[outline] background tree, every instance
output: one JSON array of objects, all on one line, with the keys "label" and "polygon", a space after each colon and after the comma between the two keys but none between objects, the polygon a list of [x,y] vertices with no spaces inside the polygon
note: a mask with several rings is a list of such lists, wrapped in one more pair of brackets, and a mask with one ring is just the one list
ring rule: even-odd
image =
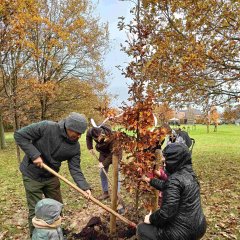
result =
[{"label": "background tree", "polygon": [[25,38],[25,33],[26,29],[30,26],[29,23],[31,18],[29,13],[31,13],[33,17],[36,13],[36,9],[30,1],[22,1],[1,1],[0,10],[0,27],[1,25],[0,34],[0,61],[0,65],[2,77],[2,86],[5,92],[5,96],[8,100],[9,108],[15,121],[14,126],[16,130],[18,127],[17,114],[16,91],[19,75],[21,74],[20,71],[26,62],[29,58],[28,54],[23,55],[24,49],[23,39]]},{"label": "background tree", "polygon": [[[2,108],[0,105],[0,149],[2,149],[6,147],[6,144],[4,132],[3,120],[2,113]],[[3,91],[3,86],[0,84],[0,97]],[[2,74],[0,70],[0,83],[1,83],[2,83]]]},{"label": "background tree", "polygon": [[[76,101],[81,100],[86,96],[85,90],[91,90],[89,94],[100,100],[102,95],[106,95],[106,73],[103,68],[102,59],[107,49],[108,37],[108,30],[106,24],[99,25],[99,19],[93,16],[93,6],[89,0],[82,1],[78,0],[62,1],[50,0],[52,1],[38,1],[34,0],[12,1],[3,0],[0,4],[0,66],[2,74],[2,85],[5,93],[1,95],[1,103],[4,116],[8,115],[8,119],[13,119],[14,130],[33,119],[44,119],[57,113],[50,113],[51,106],[58,106],[58,100],[63,101],[59,96],[59,92],[66,88],[67,83],[74,88],[68,88],[68,92],[69,98],[65,98],[65,102],[68,101],[72,103],[74,96]],[[82,83],[76,95],[76,78]],[[84,81],[89,88],[82,88]],[[68,104],[68,112],[73,110]],[[105,94],[100,93],[101,89]],[[96,107],[94,105],[88,109]]]},{"label": "background tree", "polygon": [[141,24],[145,27],[143,33],[150,45],[140,49],[145,53],[145,61],[149,63],[145,65],[145,71],[155,88],[159,90],[159,95],[170,101],[174,101],[179,103],[182,101],[201,104],[207,96],[215,106],[223,103],[232,99],[236,100],[240,93],[239,78],[239,53],[240,47],[238,34],[240,23],[239,11],[240,7],[239,1],[216,1],[212,0],[202,1],[167,1],[143,0]]},{"label": "background tree", "polygon": [[214,105],[212,108],[211,106],[210,113],[210,120],[214,125],[214,132],[218,131],[217,130],[217,128],[219,121],[219,114],[216,107]]},{"label": "background tree", "polygon": [[224,110],[222,114],[222,119],[223,117],[224,122],[228,123],[232,123],[236,120],[240,118],[240,105],[238,104],[239,105],[233,106],[229,105],[225,106]]},{"label": "background tree", "polygon": [[54,98],[52,100],[48,105],[49,114],[48,118],[58,119],[62,116],[69,114],[69,108],[72,111],[80,112],[84,114],[89,118],[92,118],[97,121],[101,121],[103,119],[99,117],[98,107],[106,105],[107,103],[107,107],[109,107],[110,97],[106,91],[106,85],[98,83],[91,84],[91,82],[82,81],[78,79],[72,79],[66,80],[59,84]]},{"label": "background tree", "polygon": [[[35,79],[40,85],[56,85],[66,80],[68,84],[73,85],[70,80],[78,78],[82,81],[89,82],[97,88],[101,85],[106,87],[105,78],[106,73],[103,68],[102,59],[106,51],[108,44],[108,34],[107,25],[99,25],[99,19],[92,16],[92,6],[90,1],[78,1],[80,0],[60,1],[53,0],[49,1],[40,1],[39,12],[42,21],[36,21],[29,35],[29,39],[32,44],[32,53],[34,56],[29,62],[27,66],[31,71],[31,77]],[[47,118],[48,105],[53,103],[51,101],[52,96],[44,91],[37,95],[41,105],[41,119]],[[68,88],[69,98],[72,100],[71,88]],[[79,94],[75,97],[79,98]]]},{"label": "background tree", "polygon": [[[240,6],[238,1],[221,1],[221,2],[210,0],[202,2],[196,1],[168,1],[144,0],[135,2],[139,4],[138,19],[138,24],[142,40],[141,42],[131,38],[131,34],[135,33],[135,22],[133,21],[129,24],[124,24],[124,17],[119,24],[119,28],[122,29],[127,27],[129,32],[127,41],[130,47],[123,46],[123,49],[131,56],[141,55],[142,72],[147,80],[146,84],[151,87],[160,100],[169,102],[171,105],[180,106],[188,103],[202,105],[206,99],[211,102],[211,106],[216,106],[221,105],[231,100],[236,101],[239,96],[240,88],[238,81],[239,77],[239,55],[240,49],[238,33],[240,24],[239,13]],[[127,77],[132,74],[136,77],[138,73],[132,64],[128,64],[131,72]],[[131,11],[134,13],[136,8]]]},{"label": "background tree", "polygon": [[[27,29],[30,27],[32,22],[31,19],[36,16],[37,10],[37,4],[35,5],[33,1],[26,0],[20,1],[19,0],[13,1],[4,1],[6,0],[0,2],[0,67],[2,76],[2,80],[1,85],[3,89],[4,94],[0,95],[5,98],[6,101],[1,101],[1,105],[3,104],[5,105],[1,107],[3,115],[5,108],[9,110],[14,123],[13,125],[14,129],[19,129],[18,112],[18,104],[16,98],[17,94],[18,78],[22,75],[21,71],[23,67],[26,63],[29,60],[30,56],[25,49],[26,44],[25,37]],[[17,148],[17,156],[20,160],[20,151],[18,146]]]},{"label": "background tree", "polygon": [[[44,119],[51,115],[48,111],[50,106],[57,105],[57,98],[55,95],[55,89],[63,89],[67,83],[75,87],[70,81],[79,79],[83,87],[83,82],[91,86],[99,91],[94,90],[94,94],[104,95],[100,91],[105,91],[107,84],[105,79],[106,75],[102,65],[102,59],[107,48],[108,34],[107,25],[100,25],[98,19],[92,16],[93,7],[89,1],[79,1],[75,0],[67,1],[33,1],[26,0],[10,2],[5,0],[1,2],[1,54],[1,67],[3,74],[3,85],[5,92],[5,103],[9,105],[8,110],[12,109],[11,114],[15,113],[15,128],[19,128],[18,115],[25,115],[28,111],[38,119]],[[81,92],[83,96],[87,95],[79,89],[78,95],[74,94],[74,90],[69,87],[68,92],[70,97],[68,101],[72,102],[74,95],[78,100]],[[59,85],[66,80],[66,83]],[[40,109],[37,103],[40,102]]]}]

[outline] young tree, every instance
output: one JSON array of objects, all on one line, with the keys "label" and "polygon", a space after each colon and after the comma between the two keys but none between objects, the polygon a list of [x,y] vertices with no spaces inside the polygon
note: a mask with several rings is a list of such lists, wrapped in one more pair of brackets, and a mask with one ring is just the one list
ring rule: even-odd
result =
[{"label": "young tree", "polygon": [[127,135],[126,132],[118,133],[117,138],[122,142],[120,144],[127,154],[127,161],[122,163],[122,171],[125,176],[124,181],[126,187],[129,192],[135,195],[135,202],[136,216],[138,216],[139,207],[145,200],[145,207],[152,208],[155,204],[150,202],[149,194],[144,194],[144,192],[153,193],[141,180],[142,174],[152,173],[154,164],[154,148],[161,137],[166,135],[159,129],[161,128],[153,130],[154,122],[153,113],[156,105],[156,94],[153,88],[152,83],[146,71],[146,67],[148,64],[148,54],[146,49],[150,48],[147,36],[145,33],[145,26],[142,21],[142,6],[140,1],[137,1],[135,6],[131,11],[133,14],[133,21],[129,24],[124,24],[124,18],[121,18],[119,25],[119,30],[126,29],[128,32],[128,40],[126,40],[126,46],[122,45],[123,49],[131,58],[131,60],[126,69],[122,69],[124,75],[132,80],[132,83],[129,87],[129,105],[125,104],[121,107],[124,112],[122,118],[117,121],[126,131],[132,133]]}]

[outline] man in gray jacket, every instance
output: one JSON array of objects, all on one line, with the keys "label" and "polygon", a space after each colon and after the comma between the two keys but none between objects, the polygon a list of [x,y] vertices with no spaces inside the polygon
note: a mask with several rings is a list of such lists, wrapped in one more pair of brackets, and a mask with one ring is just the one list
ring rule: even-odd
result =
[{"label": "man in gray jacket", "polygon": [[28,207],[29,209],[29,218],[28,216],[30,234],[31,236],[34,229],[32,222],[34,215],[35,206],[40,199],[41,201],[43,193],[45,197],[54,199],[62,203],[62,198],[60,188],[60,183],[59,179],[41,167],[43,162],[54,170],[58,172],[61,166],[61,162],[67,160],[70,172],[76,184],[90,196],[91,194],[90,187],[85,178],[81,170],[80,163],[80,145],[78,141],[81,136],[85,131],[87,127],[87,123],[86,119],[82,114],[76,113],[72,113],[66,118],[59,122],[45,121],[34,123],[22,128],[14,133],[14,137],[16,142],[25,153],[23,160],[20,165],[20,170],[23,176],[23,181],[26,193]]}]

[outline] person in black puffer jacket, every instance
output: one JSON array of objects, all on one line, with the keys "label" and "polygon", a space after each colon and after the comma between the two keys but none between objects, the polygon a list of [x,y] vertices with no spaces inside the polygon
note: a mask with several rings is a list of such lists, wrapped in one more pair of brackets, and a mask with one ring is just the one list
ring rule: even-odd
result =
[{"label": "person in black puffer jacket", "polygon": [[178,143],[173,143],[168,145],[167,145],[163,152],[165,158],[166,170],[169,175],[167,181],[156,179],[149,180],[151,186],[163,191],[163,200],[161,208],[158,210],[145,216],[144,223],[138,224],[137,231],[138,239],[143,240],[196,240],[202,238],[206,231],[207,223],[201,206],[200,193],[200,187],[196,176],[192,168],[192,164],[191,155],[186,145]]}]

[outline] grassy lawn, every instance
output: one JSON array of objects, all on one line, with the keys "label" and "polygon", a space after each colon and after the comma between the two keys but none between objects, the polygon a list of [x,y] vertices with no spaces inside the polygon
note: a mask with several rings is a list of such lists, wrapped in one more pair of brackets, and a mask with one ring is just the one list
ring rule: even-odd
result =
[{"label": "grassy lawn", "polygon": [[[190,134],[196,141],[193,151],[193,166],[199,178],[201,184],[202,202],[208,223],[208,229],[204,239],[240,239],[240,204],[240,152],[239,148],[240,142],[240,127],[231,125],[220,125],[217,132],[213,132],[213,125],[210,129],[210,133],[206,133],[206,126],[199,125],[194,129],[190,128]],[[26,235],[27,229],[27,210],[24,190],[20,174],[16,157],[14,141],[11,133],[6,133],[7,148],[0,151],[0,239],[25,239],[20,236]],[[98,167],[95,160],[89,154],[86,148],[85,139],[84,135],[81,140],[82,158],[81,166],[86,178],[93,188],[93,196],[100,194],[100,180],[98,176]],[[73,214],[81,210],[85,203],[82,197],[63,183],[62,184],[62,190],[66,214]],[[72,181],[65,162],[59,173]],[[1,234],[5,233],[3,238]]]}]

